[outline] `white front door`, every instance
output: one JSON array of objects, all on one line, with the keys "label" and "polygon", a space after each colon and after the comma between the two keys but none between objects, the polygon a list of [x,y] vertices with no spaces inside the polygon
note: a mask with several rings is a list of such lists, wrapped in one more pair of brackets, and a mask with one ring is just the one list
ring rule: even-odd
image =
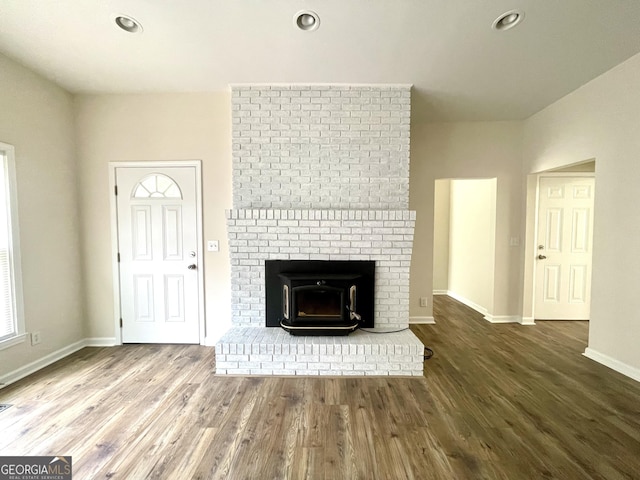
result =
[{"label": "white front door", "polygon": [[122,343],[200,343],[199,294],[199,280],[198,269],[201,263],[198,258],[198,248],[196,167],[192,166],[178,167],[119,167],[115,168],[120,283]]},{"label": "white front door", "polygon": [[536,248],[536,272],[534,317],[540,320],[588,320],[590,316],[591,271],[594,191],[595,181],[594,177],[541,177],[539,183],[538,235]]}]

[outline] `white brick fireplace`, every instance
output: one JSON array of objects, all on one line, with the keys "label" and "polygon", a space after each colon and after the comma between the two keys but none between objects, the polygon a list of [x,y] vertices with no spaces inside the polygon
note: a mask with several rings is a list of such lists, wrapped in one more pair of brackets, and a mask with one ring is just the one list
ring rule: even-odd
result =
[{"label": "white brick fireplace", "polygon": [[394,331],[409,327],[409,274],[416,212],[408,211],[410,85],[243,85],[232,87],[233,143],[233,209],[227,212],[232,282],[232,328],[216,346],[217,374],[323,375],[423,375],[423,346],[409,330],[380,334],[357,331],[346,337],[293,337],[278,328],[265,328],[265,260],[375,260],[375,332]]}]

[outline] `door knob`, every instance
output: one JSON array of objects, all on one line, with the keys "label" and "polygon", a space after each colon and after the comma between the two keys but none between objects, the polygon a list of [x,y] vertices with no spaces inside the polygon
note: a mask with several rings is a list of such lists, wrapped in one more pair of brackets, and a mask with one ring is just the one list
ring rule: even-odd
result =
[{"label": "door knob", "polygon": [[537,258],[540,260],[543,260],[547,258],[545,255],[540,254]]},{"label": "door knob", "polygon": [[186,267],[190,270],[195,270],[197,268],[196,264],[191,264]]}]

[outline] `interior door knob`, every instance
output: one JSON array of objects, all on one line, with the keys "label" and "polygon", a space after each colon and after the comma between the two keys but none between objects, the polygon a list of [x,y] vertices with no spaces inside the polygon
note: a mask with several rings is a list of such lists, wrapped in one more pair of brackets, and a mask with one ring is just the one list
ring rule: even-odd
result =
[{"label": "interior door knob", "polygon": [[186,267],[190,270],[195,270],[197,268],[196,264],[191,264]]},{"label": "interior door knob", "polygon": [[547,258],[545,255],[540,254],[537,258],[540,260],[543,260]]}]

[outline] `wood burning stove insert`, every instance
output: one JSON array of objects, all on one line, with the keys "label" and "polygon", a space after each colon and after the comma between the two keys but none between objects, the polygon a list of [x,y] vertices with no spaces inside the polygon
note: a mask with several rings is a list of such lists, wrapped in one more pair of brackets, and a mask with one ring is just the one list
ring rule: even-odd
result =
[{"label": "wood burning stove insert", "polygon": [[266,294],[266,326],[281,327],[293,335],[346,335],[361,327],[374,327],[374,317],[375,261],[291,261],[275,260],[265,262]]}]

